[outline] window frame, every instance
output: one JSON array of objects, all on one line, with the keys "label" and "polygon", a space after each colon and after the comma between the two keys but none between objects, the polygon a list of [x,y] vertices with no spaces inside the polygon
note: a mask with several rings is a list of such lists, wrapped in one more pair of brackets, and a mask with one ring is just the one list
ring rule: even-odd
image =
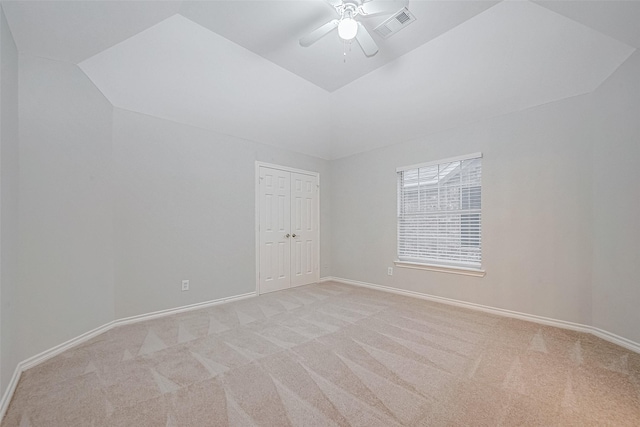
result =
[{"label": "window frame", "polygon": [[[482,160],[483,156],[482,153],[473,153],[471,154],[443,159],[400,167],[396,168],[396,178],[398,183],[397,192],[397,210],[396,223],[397,221],[396,255],[397,259],[394,261],[394,265],[400,268],[406,268],[460,274],[470,276],[482,277],[486,274],[482,264],[482,241],[481,237],[482,225],[482,206],[481,202],[482,182],[482,172],[480,172],[479,197],[479,204],[478,213],[467,212],[472,208],[462,209],[462,204],[459,208],[461,219],[463,215],[476,215],[479,217],[478,232],[480,259],[478,264],[471,264],[461,261],[429,258],[427,259],[415,258],[407,256],[400,256],[401,236],[400,230],[403,212],[402,207],[403,200],[402,198],[404,194],[401,187],[401,173],[408,171],[414,170],[468,160],[478,159]],[[469,247],[462,244],[465,239],[462,223],[460,226],[460,246]],[[433,216],[442,215],[442,210],[433,211]],[[438,189],[440,189],[440,183],[438,182]],[[468,235],[465,241],[469,241]],[[461,185],[460,189],[466,188]]]}]

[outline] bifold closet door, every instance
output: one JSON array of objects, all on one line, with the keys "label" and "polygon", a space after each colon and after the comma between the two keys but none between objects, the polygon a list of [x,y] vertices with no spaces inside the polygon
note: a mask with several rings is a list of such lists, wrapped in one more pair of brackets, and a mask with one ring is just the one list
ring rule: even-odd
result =
[{"label": "bifold closet door", "polygon": [[264,293],[316,282],[318,278],[318,241],[319,237],[318,216],[318,180],[317,176],[259,166],[259,292]]},{"label": "bifold closet door", "polygon": [[269,292],[289,288],[291,284],[290,275],[291,270],[290,239],[290,217],[291,209],[290,197],[291,193],[290,180],[290,172],[282,171],[264,167],[260,167],[259,185],[260,189],[259,224],[260,276],[259,281],[260,293]]},{"label": "bifold closet door", "polygon": [[318,235],[317,206],[317,196],[318,192],[317,177],[298,173],[291,173],[291,228],[292,232],[291,243],[291,286],[298,286],[317,282],[316,265],[317,256],[316,252]]}]

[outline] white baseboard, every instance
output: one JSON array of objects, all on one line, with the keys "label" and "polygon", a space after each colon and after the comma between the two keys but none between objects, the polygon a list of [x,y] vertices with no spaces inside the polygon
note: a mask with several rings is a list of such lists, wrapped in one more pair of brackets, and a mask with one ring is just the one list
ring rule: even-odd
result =
[{"label": "white baseboard", "polygon": [[0,422],[4,417],[21,375],[25,371],[38,365],[51,358],[115,327],[126,325],[193,310],[204,308],[257,296],[257,292],[252,292],[218,299],[149,313],[115,320],[80,335],[18,363],[14,371],[14,373],[0,401]]},{"label": "white baseboard", "polygon": [[86,332],[63,343],[53,347],[38,354],[22,361],[19,364],[23,371],[32,368],[57,355],[79,344],[83,343],[100,334],[106,332],[114,327],[117,321],[112,321],[90,331]]},{"label": "white baseboard", "polygon": [[[640,354],[640,344],[596,327],[498,308],[406,290],[364,282],[329,276],[320,278],[319,283],[330,282],[330,281],[382,291],[475,310],[506,317],[516,318],[541,324],[589,333]],[[180,307],[115,320],[78,336],[52,348],[44,351],[21,362],[16,367],[14,373],[0,401],[0,422],[3,418],[19,381],[21,373],[57,355],[117,326],[121,326],[166,316],[240,300],[257,296],[256,292],[248,293]]]},{"label": "white baseboard", "polygon": [[589,332],[598,337],[605,340],[625,348],[640,354],[640,344],[628,339],[599,328],[591,327]]},{"label": "white baseboard", "polygon": [[113,322],[115,327],[139,322],[145,320],[149,320],[180,313],[213,306],[227,303],[257,296],[257,292],[253,291],[248,293],[218,299],[179,307],[171,309],[162,310],[144,314],[119,319]]},{"label": "white baseboard", "polygon": [[12,397],[15,391],[19,381],[22,370],[20,364],[18,364],[4,393],[0,402],[0,424],[3,419]]},{"label": "white baseboard", "polygon": [[375,284],[336,277],[329,277],[320,278],[320,283],[332,281],[340,283],[373,289],[377,290],[441,303],[449,305],[471,309],[501,316],[515,318],[541,324],[582,332],[589,333],[634,352],[640,353],[640,344],[628,339],[598,328],[591,326],[519,312],[487,306],[433,295]]}]

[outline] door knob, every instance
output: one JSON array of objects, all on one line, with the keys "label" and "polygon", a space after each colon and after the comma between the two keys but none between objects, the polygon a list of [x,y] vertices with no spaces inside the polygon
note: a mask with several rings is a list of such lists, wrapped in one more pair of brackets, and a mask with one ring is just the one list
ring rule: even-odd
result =
[{"label": "door knob", "polygon": [[[290,236],[290,234],[286,234],[285,237],[285,238],[289,238]],[[295,238],[295,235],[294,236]]]},{"label": "door knob", "polygon": [[293,234],[292,237],[295,238],[296,236],[296,234]]}]

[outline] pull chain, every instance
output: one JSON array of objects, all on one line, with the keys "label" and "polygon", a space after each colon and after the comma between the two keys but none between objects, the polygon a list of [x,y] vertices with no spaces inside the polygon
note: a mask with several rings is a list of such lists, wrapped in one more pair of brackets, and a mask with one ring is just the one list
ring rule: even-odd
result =
[{"label": "pull chain", "polygon": [[351,52],[351,41],[349,41],[343,40],[343,62],[346,63],[347,53],[347,44],[349,47],[349,52]]}]

